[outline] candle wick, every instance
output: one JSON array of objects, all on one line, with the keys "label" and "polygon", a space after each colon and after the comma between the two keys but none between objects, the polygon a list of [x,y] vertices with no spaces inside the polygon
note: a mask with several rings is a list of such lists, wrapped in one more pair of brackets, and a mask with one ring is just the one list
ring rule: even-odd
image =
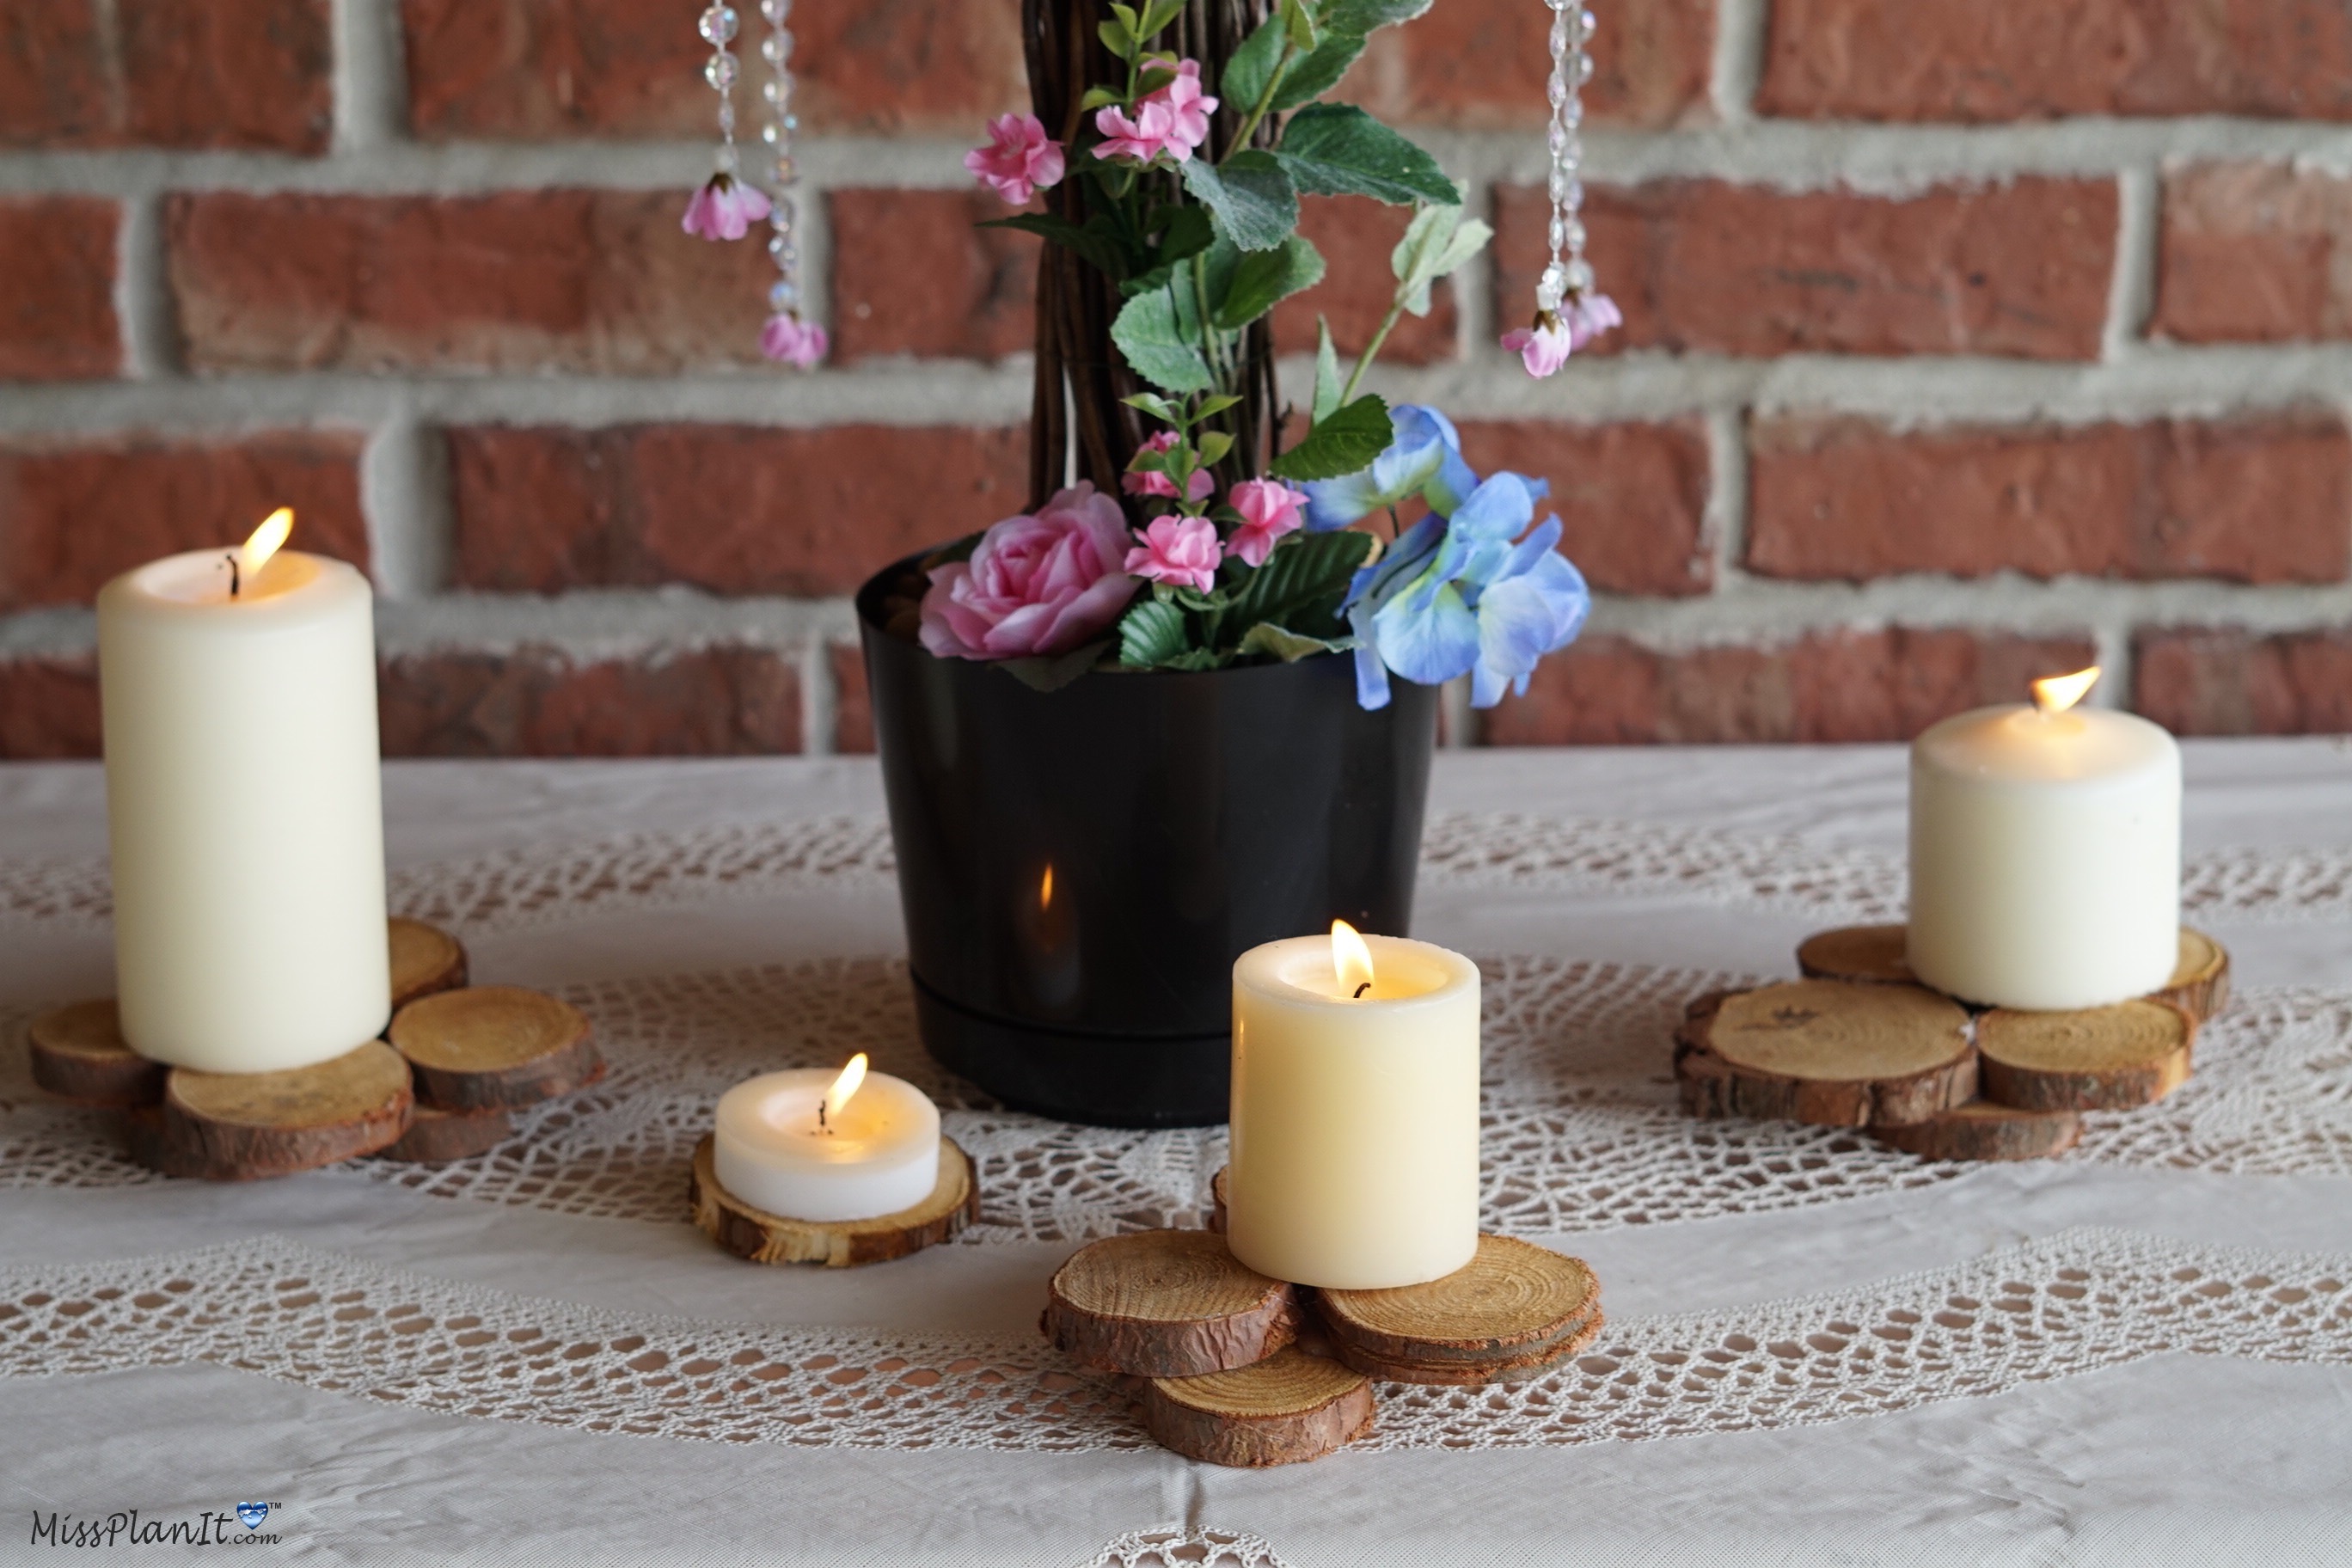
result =
[{"label": "candle wick", "polygon": [[239,596],[241,585],[240,565],[237,554],[232,551],[225,556],[231,569],[231,580],[230,595],[233,600]]},{"label": "candle wick", "polygon": [[827,1123],[825,1101],[821,1098],[818,1107],[818,1118],[821,1131],[830,1133],[831,1130]]},{"label": "candle wick", "polygon": [[1353,999],[1360,999],[1369,989],[1373,982],[1368,981],[1360,984],[1352,994]]}]

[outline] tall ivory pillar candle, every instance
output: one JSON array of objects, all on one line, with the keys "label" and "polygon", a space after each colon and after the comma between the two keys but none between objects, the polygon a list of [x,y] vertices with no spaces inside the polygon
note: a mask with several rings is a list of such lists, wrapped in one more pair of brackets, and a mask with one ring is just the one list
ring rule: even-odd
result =
[{"label": "tall ivory pillar candle", "polygon": [[1468,1264],[1476,1249],[1479,1188],[1479,973],[1461,954],[1412,940],[1357,934],[1343,928],[1332,937],[1291,938],[1252,949],[1235,963],[1227,1236],[1236,1258],[1275,1279],[1318,1287],[1362,1289],[1437,1279]]},{"label": "tall ivory pillar candle", "polygon": [[2179,747],[2165,730],[2132,714],[2072,707],[2097,672],[2037,682],[2037,703],[1980,709],[1946,720],[1923,733],[1912,747],[1908,963],[1927,985],[1972,1002],[2024,1009],[2062,1010],[2108,1005],[2159,989],[2168,982],[2179,958],[2181,772]]},{"label": "tall ivory pillar candle", "polygon": [[[125,1041],[153,1059],[215,1072],[258,1072],[308,1066],[346,1053],[381,1032],[391,1011],[371,587],[349,564],[289,551],[255,558],[249,548],[175,554],[111,581],[98,595],[100,686],[114,900],[118,1001]],[[229,556],[242,554],[233,596]]]}]

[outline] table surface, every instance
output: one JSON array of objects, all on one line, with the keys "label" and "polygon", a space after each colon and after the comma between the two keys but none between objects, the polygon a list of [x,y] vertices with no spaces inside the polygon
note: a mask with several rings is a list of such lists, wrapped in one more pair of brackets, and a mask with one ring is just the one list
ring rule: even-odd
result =
[{"label": "table surface", "polygon": [[1610,1330],[1578,1370],[1492,1403],[1384,1387],[1379,1437],[1320,1463],[1253,1473],[1195,1465],[1141,1443],[1117,1392],[1056,1365],[1034,1331],[1046,1278],[1079,1238],[1131,1224],[1196,1222],[1223,1135],[1085,1132],[1013,1116],[944,1084],[949,1130],[976,1147],[991,1202],[972,1236],[909,1260],[848,1272],[754,1268],[720,1254],[684,1220],[682,1150],[718,1086],[766,1067],[838,1060],[848,1039],[917,1074],[877,775],[869,761],[391,763],[385,777],[394,904],[447,922],[468,942],[477,978],[558,988],[597,1018],[625,1093],[530,1128],[525,1148],[416,1181],[369,1162],[277,1182],[223,1186],[146,1179],[111,1155],[99,1120],[44,1102],[22,1077],[21,1025],[42,1006],[110,990],[101,775],[71,763],[0,768],[0,1559],[47,1513],[174,1520],[266,1498],[286,1544],[368,1562],[1171,1563],[1185,1541],[1232,1563],[2099,1562],[2352,1561],[2352,745],[2298,741],[2188,743],[2189,918],[2231,946],[2240,999],[2200,1040],[2199,1077],[2163,1108],[2099,1118],[2074,1155],[2021,1166],[1942,1167],[1799,1130],[1692,1126],[1672,1115],[1665,1031],[1679,997],[1722,976],[1789,974],[1795,942],[1822,926],[1900,916],[1905,760],[1898,747],[1465,752],[1440,756],[1414,933],[1476,955],[1489,973],[1488,1222],[1587,1258],[1602,1278]]}]

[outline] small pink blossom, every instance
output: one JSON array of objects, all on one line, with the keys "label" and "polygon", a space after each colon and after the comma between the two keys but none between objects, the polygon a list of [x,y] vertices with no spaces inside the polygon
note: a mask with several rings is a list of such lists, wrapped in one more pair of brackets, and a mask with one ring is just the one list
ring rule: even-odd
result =
[{"label": "small pink blossom", "polygon": [[1539,309],[1531,326],[1505,333],[1500,341],[1502,347],[1519,353],[1530,376],[1547,378],[1558,371],[1574,353],[1584,348],[1600,334],[1622,323],[1622,314],[1609,296],[1598,294],[1571,295],[1558,310]]},{"label": "small pink blossom", "polygon": [[721,171],[692,195],[680,226],[687,234],[711,240],[736,240],[744,237],[752,223],[767,219],[771,211],[771,201],[758,187],[736,181],[731,175]]},{"label": "small pink blossom", "polygon": [[1179,62],[1175,78],[1146,97],[1142,102],[1165,101],[1171,111],[1173,140],[1181,149],[1174,153],[1178,162],[1182,162],[1209,137],[1210,116],[1219,106],[1219,99],[1203,95],[1200,81],[1201,67],[1197,61],[1187,59]]},{"label": "small pink blossom", "polygon": [[1601,333],[1622,324],[1622,313],[1609,296],[1594,293],[1570,296],[1563,305],[1563,314],[1569,327],[1572,349],[1580,351]]},{"label": "small pink blossom", "polygon": [[965,168],[1008,204],[1021,207],[1029,204],[1037,190],[1055,185],[1066,174],[1064,147],[1048,137],[1041,121],[1033,114],[1006,113],[990,123],[991,144],[968,153],[962,161]]},{"label": "small pink blossom", "polygon": [[[1177,493],[1172,479],[1165,473],[1148,471],[1129,471],[1121,476],[1121,488],[1126,493],[1141,496],[1174,499]],[[1198,469],[1191,476],[1187,484],[1187,499],[1196,501],[1204,499],[1214,490],[1213,477],[1206,469]],[[1178,439],[1175,431],[1164,431],[1142,443],[1141,450],[1162,454],[1173,448]]]},{"label": "small pink blossom", "polygon": [[770,318],[761,331],[761,344],[763,354],[772,360],[793,364],[803,371],[812,369],[825,357],[830,341],[824,327],[802,321],[795,314],[781,312]]},{"label": "small pink blossom", "polygon": [[1254,568],[1263,565],[1277,540],[1303,526],[1303,510],[1309,499],[1307,493],[1276,480],[1258,479],[1239,482],[1228,491],[1228,501],[1244,520],[1226,542],[1227,555],[1239,558]]},{"label": "small pink blossom", "polygon": [[1128,552],[1124,568],[1132,574],[1172,585],[1189,585],[1204,592],[1213,590],[1222,552],[1215,526],[1207,518],[1178,516],[1155,519],[1142,532],[1143,544]]},{"label": "small pink blossom", "polygon": [[1165,151],[1179,163],[1190,159],[1191,146],[1179,141],[1175,132],[1176,111],[1166,102],[1150,97],[1139,102],[1132,120],[1116,106],[1107,106],[1097,111],[1096,124],[1104,140],[1093,150],[1097,159],[1129,158],[1140,163],[1150,163]]},{"label": "small pink blossom", "polygon": [[936,657],[984,660],[1066,653],[1083,645],[1113,625],[1134,595],[1138,583],[1119,567],[1129,539],[1118,504],[1085,481],[1057,493],[1034,516],[1014,515],[990,527],[969,560],[936,567],[921,606],[920,641]]}]

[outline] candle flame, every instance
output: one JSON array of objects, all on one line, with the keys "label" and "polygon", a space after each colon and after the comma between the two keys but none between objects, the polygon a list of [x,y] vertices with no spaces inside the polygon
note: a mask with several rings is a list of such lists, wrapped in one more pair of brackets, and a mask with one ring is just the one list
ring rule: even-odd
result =
[{"label": "candle flame", "polygon": [[239,550],[241,574],[248,581],[255,578],[287,542],[294,521],[294,512],[290,507],[280,507],[263,521]]},{"label": "candle flame", "polygon": [[2062,712],[2076,705],[2098,679],[2102,672],[2100,667],[2094,666],[2068,675],[2034,679],[2032,683],[2033,701],[2039,710],[2047,715]]},{"label": "candle flame", "polygon": [[828,1122],[836,1120],[848,1100],[858,1091],[867,1073],[868,1058],[866,1053],[859,1052],[853,1057],[825,1093],[823,1105],[823,1120]]},{"label": "candle flame", "polygon": [[1040,891],[1040,911],[1050,910],[1053,900],[1055,879],[1053,867],[1049,864],[1045,869],[1042,877]]},{"label": "candle flame", "polygon": [[1334,920],[1331,931],[1333,966],[1340,985],[1350,996],[1360,996],[1374,982],[1374,968],[1370,951],[1361,936],[1345,921]]}]

